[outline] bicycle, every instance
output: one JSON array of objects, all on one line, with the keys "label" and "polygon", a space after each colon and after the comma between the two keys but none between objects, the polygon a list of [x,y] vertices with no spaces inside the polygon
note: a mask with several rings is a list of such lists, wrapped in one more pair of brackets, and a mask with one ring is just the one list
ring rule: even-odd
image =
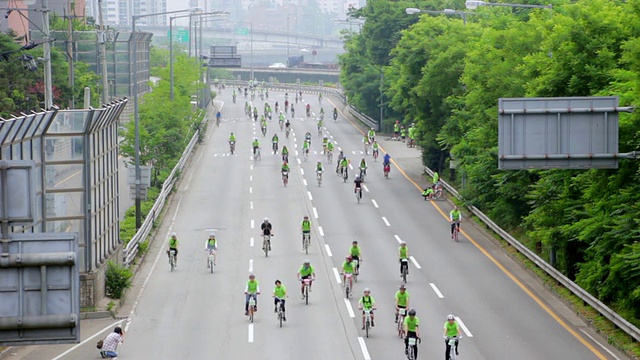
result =
[{"label": "bicycle", "polygon": [[261,159],[261,155],[260,148],[257,148],[254,153],[254,161],[260,161]]},{"label": "bicycle", "polygon": [[443,189],[441,185],[436,185],[436,186],[433,197],[437,200],[446,200],[446,197],[444,193]]},{"label": "bicycle", "polygon": [[287,139],[289,138],[290,130],[289,126],[288,128],[287,126],[285,134]]},{"label": "bicycle", "polygon": [[333,118],[334,122],[336,122],[338,118],[338,113],[336,112],[333,113]]},{"label": "bicycle", "polygon": [[410,360],[416,360],[417,358],[417,344],[422,341],[420,340],[422,339],[414,337],[410,337],[406,340],[408,340],[408,348],[407,359]]},{"label": "bicycle", "polygon": [[267,130],[266,126],[263,126],[262,125],[261,130],[263,137],[267,136],[266,135]]},{"label": "bicycle", "polygon": [[318,171],[316,172],[317,178],[317,183],[320,188],[322,181],[322,171]]},{"label": "bicycle", "polygon": [[361,179],[364,182],[365,181],[366,169],[367,168],[360,168],[359,175]]},{"label": "bicycle", "polygon": [[277,154],[278,152],[278,144],[277,142],[273,142],[272,145],[272,149],[274,154]]},{"label": "bicycle", "polygon": [[282,328],[285,315],[283,307],[283,301],[285,300],[274,296],[274,298],[278,300],[277,313],[277,318],[279,323],[279,327],[281,327]]},{"label": "bicycle", "polygon": [[288,172],[286,171],[282,171],[282,177],[283,185],[286,187],[288,183]]},{"label": "bicycle", "polygon": [[219,127],[221,118],[221,116],[217,115],[216,118],[216,126]]},{"label": "bicycle", "polygon": [[287,162],[288,164],[288,154],[282,154],[282,160],[283,162]]},{"label": "bicycle", "polygon": [[302,151],[304,151],[304,161],[307,162],[308,160],[309,153],[309,149],[307,148],[306,148]]},{"label": "bicycle", "polygon": [[358,268],[359,261],[354,259],[352,260],[353,272],[353,280],[354,282],[358,282],[359,270],[359,266]]},{"label": "bicycle", "polygon": [[282,131],[284,127],[284,121],[280,120],[279,123],[280,130]]},{"label": "bicycle", "polygon": [[379,155],[379,150],[373,150],[373,155],[374,161],[376,161],[377,163],[377,159]]},{"label": "bicycle", "polygon": [[389,178],[390,168],[390,164],[385,164],[383,170],[384,176],[387,180]]},{"label": "bicycle", "polygon": [[458,355],[457,354],[455,348],[456,350],[456,344],[459,340],[459,336],[450,337],[444,336],[445,342],[445,356],[448,352],[449,356],[449,360],[457,360]]},{"label": "bicycle", "polygon": [[233,141],[231,141],[229,142],[230,150],[231,155],[233,155],[235,150],[235,142]]},{"label": "bicycle", "polygon": [[369,148],[369,143],[364,143],[364,150],[365,154],[369,155],[368,154]]},{"label": "bicycle", "polygon": [[404,321],[406,314],[407,310],[402,308],[398,308],[397,328],[398,334],[401,339],[403,339],[405,335],[404,332]]},{"label": "bicycle", "polygon": [[454,225],[453,229],[452,238],[455,242],[459,242],[459,230],[460,222],[458,221],[454,221],[450,224]]},{"label": "bicycle", "polygon": [[169,253],[169,259],[171,272],[173,272],[176,266],[176,251],[174,250],[170,250]]},{"label": "bicycle", "polygon": [[361,201],[362,195],[362,188],[356,188],[354,192],[357,200],[358,205]]},{"label": "bicycle", "polygon": [[310,246],[310,233],[306,232],[303,232],[303,247],[306,254],[308,255],[308,251]]},{"label": "bicycle", "polygon": [[352,285],[353,274],[352,274],[346,273],[348,274],[344,274],[344,280],[345,294],[345,298],[350,298],[352,294],[352,289],[353,283]]},{"label": "bicycle", "polygon": [[329,163],[332,163],[333,153],[332,151],[327,151],[327,158]]},{"label": "bicycle", "polygon": [[304,295],[305,305],[308,305],[309,301],[309,291],[312,281],[312,279],[300,279],[304,284],[304,288],[303,293]]},{"label": "bicycle", "polygon": [[318,137],[322,138],[323,134],[323,130],[322,127],[319,126],[318,129]]},{"label": "bicycle", "polygon": [[209,267],[212,274],[214,272],[215,260],[215,250],[213,249],[207,250],[208,252],[208,269]]},{"label": "bicycle", "polygon": [[346,183],[348,179],[348,169],[346,167],[342,167],[342,171],[343,181]]},{"label": "bicycle", "polygon": [[268,254],[271,249],[270,241],[270,237],[273,235],[263,235],[263,249],[265,253],[265,256],[268,257]]},{"label": "bicycle", "polygon": [[401,276],[404,284],[408,283],[407,282],[408,270],[408,259],[400,259],[401,265]]},{"label": "bicycle", "polygon": [[254,316],[256,304],[256,300],[255,298],[256,294],[249,294],[248,315],[250,322],[253,323],[254,321]]},{"label": "bicycle", "polygon": [[375,309],[373,308],[369,309],[363,308],[364,313],[365,317],[365,334],[368,339],[369,337],[369,333],[371,325],[371,312]]}]

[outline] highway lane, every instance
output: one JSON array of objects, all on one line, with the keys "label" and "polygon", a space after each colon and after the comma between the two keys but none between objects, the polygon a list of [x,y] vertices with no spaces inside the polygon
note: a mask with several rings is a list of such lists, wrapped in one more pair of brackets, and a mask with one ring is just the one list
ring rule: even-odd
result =
[{"label": "highway lane", "polygon": [[[181,240],[177,272],[170,273],[166,256],[161,253],[129,328],[126,344],[122,347],[121,358],[203,358],[207,357],[276,359],[302,357],[313,359],[336,358],[363,358],[350,321],[346,310],[338,308],[332,288],[331,270],[324,269],[324,255],[316,244],[308,256],[302,253],[299,236],[302,217],[308,210],[307,195],[300,191],[303,185],[296,164],[292,170],[291,183],[286,189],[281,185],[279,156],[268,154],[268,146],[263,141],[261,161],[251,161],[251,138],[256,131],[255,124],[245,119],[234,121],[242,116],[242,105],[224,107],[225,118],[220,127],[211,129],[205,145],[197,153],[176,196],[179,208],[170,231],[166,223],[167,232],[175,231]],[[278,329],[272,305],[271,293],[275,279],[282,279],[290,294],[287,305],[288,321],[283,329]],[[315,267],[318,278],[307,306],[300,300],[296,271],[307,256]],[[250,272],[255,273],[261,286],[255,323],[251,325],[243,315],[245,283]],[[220,241],[218,265],[214,274],[207,273],[204,242],[210,230],[215,231]],[[266,215],[274,225],[273,251],[267,259],[261,249],[258,227]],[[231,130],[237,134],[237,155],[229,156],[226,141]]]}]

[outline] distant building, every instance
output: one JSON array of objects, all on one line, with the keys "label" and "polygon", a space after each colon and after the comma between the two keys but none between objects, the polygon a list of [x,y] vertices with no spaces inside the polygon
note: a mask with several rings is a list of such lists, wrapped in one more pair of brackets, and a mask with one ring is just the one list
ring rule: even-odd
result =
[{"label": "distant building", "polygon": [[[167,12],[167,0],[148,0],[144,1],[136,0],[82,0],[87,2],[87,15],[97,19],[99,14],[99,6],[102,5],[104,24],[110,26],[131,27],[132,15],[140,15]],[[157,16],[142,18],[135,23],[142,26],[147,25],[153,26],[168,25],[168,20],[167,16]]]},{"label": "distant building", "polygon": [[[6,32],[9,28],[15,31],[19,36],[23,36],[29,33],[29,31],[38,31],[37,28],[42,28],[43,19],[41,9],[42,1],[32,1],[14,0],[8,1],[4,0],[0,0],[0,8],[21,9],[3,13],[9,15],[0,18],[0,31]],[[50,13],[55,14],[61,17],[66,16],[72,16],[75,18],[84,18],[86,14],[86,0],[48,0]]]}]

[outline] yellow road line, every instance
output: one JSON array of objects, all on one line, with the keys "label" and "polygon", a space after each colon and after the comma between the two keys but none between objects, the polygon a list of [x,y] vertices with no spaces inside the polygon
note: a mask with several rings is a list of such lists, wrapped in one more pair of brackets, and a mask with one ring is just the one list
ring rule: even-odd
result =
[{"label": "yellow road line", "polygon": [[[574,330],[563,320],[536,295],[490,254],[477,242],[468,234],[464,230],[460,229],[461,233],[479,250],[506,275],[528,295],[560,325],[571,334],[600,359],[605,360],[608,359]],[[401,167],[392,158],[391,162],[395,165],[399,172],[419,190],[423,190],[418,183],[411,179]],[[430,203],[448,222],[449,217],[439,206],[435,201],[431,200]],[[351,123],[360,133],[364,135],[364,133],[359,127],[346,117],[344,113],[338,109],[345,119]],[[387,152],[380,144],[380,148],[386,153]],[[337,108],[330,99],[329,102]]]}]

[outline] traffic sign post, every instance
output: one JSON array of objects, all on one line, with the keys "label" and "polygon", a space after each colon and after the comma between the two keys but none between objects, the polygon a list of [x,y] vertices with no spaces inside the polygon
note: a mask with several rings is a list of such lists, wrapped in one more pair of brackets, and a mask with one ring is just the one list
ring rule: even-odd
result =
[{"label": "traffic sign post", "polygon": [[[178,29],[174,31],[173,37],[173,41],[183,43],[188,43],[189,41],[189,33],[187,29]],[[169,32],[167,32],[167,37],[171,38],[172,34]]]}]

